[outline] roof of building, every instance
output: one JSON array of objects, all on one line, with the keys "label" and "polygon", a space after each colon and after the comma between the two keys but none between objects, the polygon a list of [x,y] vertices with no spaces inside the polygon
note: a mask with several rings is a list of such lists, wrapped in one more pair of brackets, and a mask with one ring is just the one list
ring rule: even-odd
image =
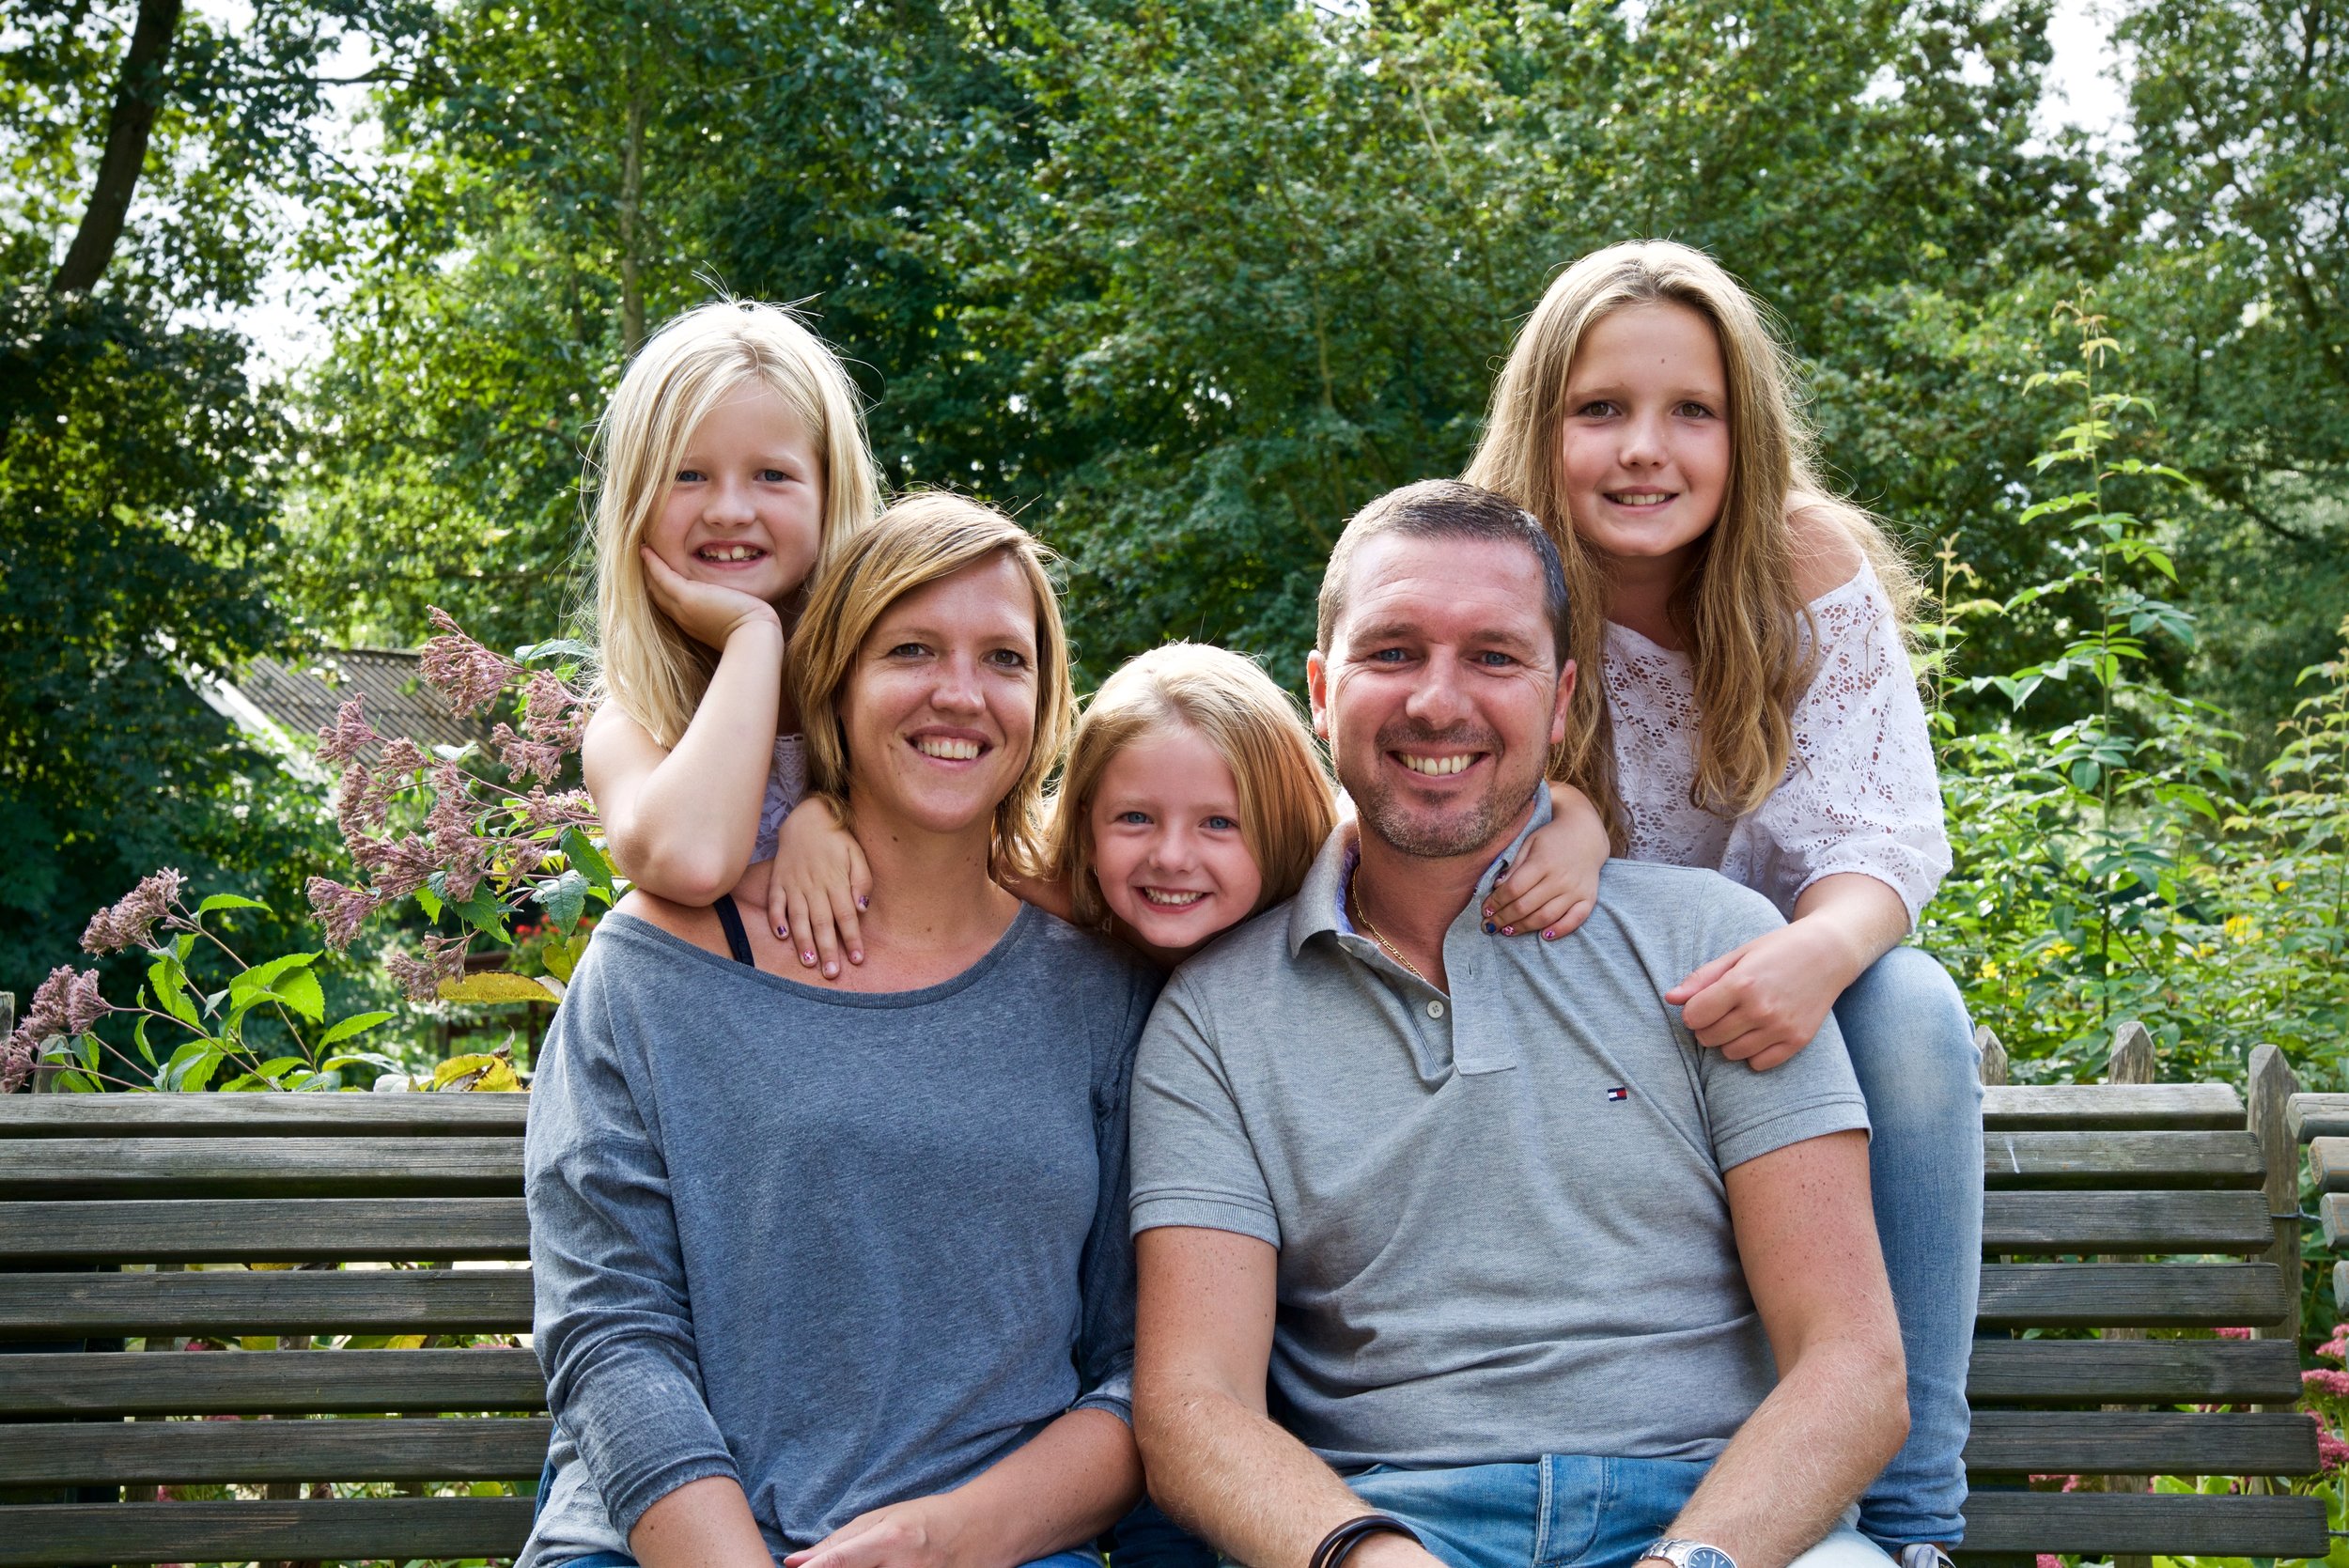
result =
[{"label": "roof of building", "polygon": [[266,658],[253,659],[238,680],[220,683],[223,706],[242,722],[239,702],[298,737],[312,737],[333,722],[342,703],[359,697],[366,722],[383,737],[404,736],[424,747],[486,742],[490,725],[476,720],[453,718],[441,695],[423,684],[415,653],[380,649],[327,650],[292,666]]}]

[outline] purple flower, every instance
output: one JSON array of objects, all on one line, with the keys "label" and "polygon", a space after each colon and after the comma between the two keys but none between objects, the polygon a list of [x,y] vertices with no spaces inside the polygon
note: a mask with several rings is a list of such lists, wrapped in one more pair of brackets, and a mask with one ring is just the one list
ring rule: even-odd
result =
[{"label": "purple flower", "polygon": [[389,799],[376,775],[361,761],[350,761],[340,781],[335,803],[338,827],[346,845],[355,849],[358,842],[370,836],[372,831],[382,827],[388,818]]},{"label": "purple flower", "polygon": [[386,967],[412,1001],[420,1002],[437,1000],[439,981],[462,975],[469,938],[450,938],[433,934],[423,939],[424,956],[420,959],[401,952],[395,952],[386,958]]},{"label": "purple flower", "polygon": [[534,785],[522,801],[524,814],[532,829],[594,825],[597,821],[594,804],[584,791],[573,790],[550,796],[542,785]]},{"label": "purple flower", "polygon": [[12,1043],[35,1049],[55,1037],[79,1035],[89,1031],[103,1015],[115,1010],[101,995],[99,976],[95,970],[76,972],[68,965],[54,969],[37,989],[23,1019],[12,1038]]},{"label": "purple flower", "polygon": [[351,761],[365,747],[378,743],[381,737],[366,722],[363,713],[363,698],[354,697],[341,705],[333,722],[319,730],[318,754],[328,764],[340,764]]},{"label": "purple flower", "polygon": [[30,1075],[38,1058],[30,1043],[21,1043],[14,1035],[0,1043],[0,1094],[14,1094]]},{"label": "purple flower", "polygon": [[467,636],[454,619],[436,607],[428,611],[431,625],[442,634],[428,640],[422,651],[419,670],[425,681],[442,693],[456,716],[464,717],[489,707],[521,667]]},{"label": "purple flower", "polygon": [[432,847],[417,835],[410,834],[397,840],[374,840],[367,856],[378,863],[366,865],[374,891],[385,904],[407,896],[425,885],[431,874],[439,868],[439,860]]},{"label": "purple flower", "polygon": [[412,739],[399,735],[385,742],[380,759],[380,766],[384,775],[412,774],[429,766],[430,760]]},{"label": "purple flower", "polygon": [[511,774],[552,782],[560,771],[565,751],[561,745],[532,739],[525,739],[502,721],[493,729],[490,744]]},{"label": "purple flower", "polygon": [[185,923],[173,920],[171,908],[184,886],[185,877],[176,869],[163,869],[141,880],[133,890],[112,906],[93,915],[81,939],[82,949],[96,955],[148,945],[153,926],[161,920],[183,926]]},{"label": "purple flower", "polygon": [[562,754],[578,750],[589,714],[578,693],[549,671],[540,670],[532,674],[523,695],[524,707],[523,731],[535,740],[556,747]]},{"label": "purple flower", "polygon": [[378,908],[378,895],[369,890],[343,885],[323,877],[310,877],[305,886],[308,898],[324,929],[328,944],[337,952],[346,951],[363,923]]}]

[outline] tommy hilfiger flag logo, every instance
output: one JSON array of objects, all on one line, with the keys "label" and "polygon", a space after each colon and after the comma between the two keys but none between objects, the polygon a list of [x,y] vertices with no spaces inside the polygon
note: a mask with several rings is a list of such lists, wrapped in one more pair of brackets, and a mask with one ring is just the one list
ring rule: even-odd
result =
[{"label": "tommy hilfiger flag logo", "polygon": [[1629,1090],[1625,1086],[1613,1086],[1606,1090],[1605,1099],[1610,1103],[1618,1103],[1628,1101]]}]

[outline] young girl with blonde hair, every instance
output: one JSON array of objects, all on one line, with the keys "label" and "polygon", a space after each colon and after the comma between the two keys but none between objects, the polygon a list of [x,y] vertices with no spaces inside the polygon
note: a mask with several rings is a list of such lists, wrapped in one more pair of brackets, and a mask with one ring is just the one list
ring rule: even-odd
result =
[{"label": "young girl with blonde hair", "polygon": [[1576,603],[1606,612],[1577,618],[1575,658],[1585,672],[1563,772],[1595,803],[1628,857],[1711,867],[1773,898],[1790,924],[1696,970],[1667,995],[1699,1042],[1766,1071],[1804,1048],[1832,1008],[1870,1106],[1874,1205],[1908,1355],[1911,1437],[1861,1503],[1860,1528],[1915,1567],[1962,1532],[1964,1389],[1978,1286],[1983,1169],[1977,1054],[1958,991],[1937,961],[1901,943],[1949,867],[1934,756],[1903,633],[1914,580],[1868,516],[1825,493],[1796,397],[1794,367],[1752,299],[1711,258],[1678,243],[1622,243],[1584,257],[1554,282],[1520,334],[1495,389],[1486,433],[1464,477],[1510,497],[1539,518],[1560,547]]},{"label": "young girl with blonde hair", "polygon": [[792,312],[770,304],[719,301],[684,312],[647,340],[628,367],[598,433],[601,474],[595,509],[597,642],[602,701],[585,737],[583,766],[616,862],[637,885],[679,903],[704,906],[735,886],[749,864],[772,857],[775,831],[805,788],[804,757],[786,678],[788,638],[808,583],[877,514],[879,494],[855,388],[835,356]]},{"label": "young girl with blonde hair", "polygon": [[1175,642],[1135,657],[1107,679],[1083,710],[1050,812],[1040,879],[1063,895],[1075,924],[1110,930],[1161,964],[1171,966],[1220,933],[1293,894],[1335,822],[1331,786],[1294,701],[1251,659],[1212,645]]}]

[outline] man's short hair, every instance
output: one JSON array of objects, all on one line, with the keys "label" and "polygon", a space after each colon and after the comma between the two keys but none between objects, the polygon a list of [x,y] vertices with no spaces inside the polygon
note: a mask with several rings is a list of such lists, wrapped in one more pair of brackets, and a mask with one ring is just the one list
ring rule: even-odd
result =
[{"label": "man's short hair", "polygon": [[1325,657],[1330,652],[1334,629],[1344,612],[1353,555],[1368,541],[1388,534],[1422,538],[1466,538],[1518,543],[1531,551],[1538,564],[1544,589],[1544,610],[1553,632],[1556,667],[1562,670],[1570,656],[1570,609],[1564,571],[1557,547],[1535,518],[1499,493],[1457,480],[1425,480],[1393,489],[1369,503],[1349,520],[1330,555],[1319,593],[1316,647]]}]

